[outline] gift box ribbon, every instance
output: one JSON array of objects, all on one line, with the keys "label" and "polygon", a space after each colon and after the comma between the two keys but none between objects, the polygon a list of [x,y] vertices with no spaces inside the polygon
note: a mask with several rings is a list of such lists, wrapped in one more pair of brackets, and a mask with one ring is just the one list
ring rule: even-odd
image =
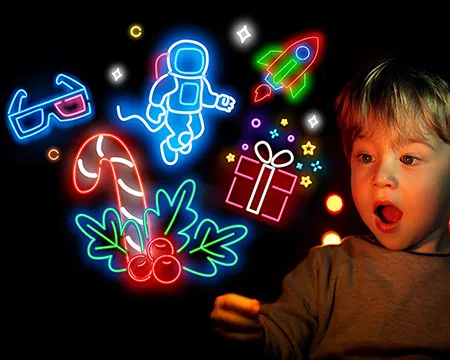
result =
[{"label": "gift box ribbon", "polygon": [[[254,148],[255,154],[258,159],[262,164],[259,174],[257,178],[251,195],[246,209],[247,211],[252,213],[258,215],[264,202],[265,197],[268,190],[270,186],[275,170],[281,168],[289,166],[294,160],[294,156],[291,150],[285,149],[273,154],[270,144],[265,141],[260,141],[255,144]],[[270,172],[270,173],[266,182],[260,199],[255,210],[252,206],[254,198],[258,188],[259,188],[263,174],[267,168]],[[289,159],[283,162],[276,163],[276,160],[284,154],[289,154]],[[262,156],[259,149],[261,146],[265,147],[268,153],[267,159],[263,156]]]}]

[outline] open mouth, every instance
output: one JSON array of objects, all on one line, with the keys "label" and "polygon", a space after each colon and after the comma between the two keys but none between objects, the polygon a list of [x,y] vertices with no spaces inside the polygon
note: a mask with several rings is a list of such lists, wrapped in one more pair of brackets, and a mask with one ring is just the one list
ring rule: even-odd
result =
[{"label": "open mouth", "polygon": [[379,229],[384,232],[390,232],[394,230],[397,225],[401,220],[403,213],[397,206],[389,202],[377,202],[375,205],[374,213],[376,216],[376,224]]}]

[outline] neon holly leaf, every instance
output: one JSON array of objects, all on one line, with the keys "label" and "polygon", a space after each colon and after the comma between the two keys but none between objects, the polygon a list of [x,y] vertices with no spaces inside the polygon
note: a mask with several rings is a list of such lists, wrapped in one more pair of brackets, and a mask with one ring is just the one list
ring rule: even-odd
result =
[{"label": "neon holly leaf", "polygon": [[141,229],[141,225],[134,219],[127,219],[123,224],[120,229],[120,238],[123,238],[127,245],[127,249],[130,249],[130,247],[135,251],[133,252],[144,253],[145,251],[145,247],[143,239],[143,233]]},{"label": "neon holly leaf", "polygon": [[112,208],[107,208],[103,213],[102,219],[101,223],[89,215],[81,213],[75,217],[75,222],[79,230],[90,240],[87,246],[87,254],[91,259],[101,261],[106,261],[110,271],[117,273],[126,271],[128,269],[121,267],[116,267],[113,263],[115,256],[121,254],[125,255],[129,252],[119,244],[123,228],[120,215],[116,209]]},{"label": "neon holly leaf", "polygon": [[183,244],[178,248],[177,252],[181,251],[190,243],[190,236],[187,232],[196,222],[198,218],[198,213],[190,207],[195,196],[196,186],[194,180],[188,179],[181,184],[172,196],[166,190],[162,189],[157,190],[155,197],[155,204],[154,208],[147,208],[143,213],[145,237],[149,239],[149,233],[148,229],[152,229],[152,237],[163,236],[172,241],[177,240],[181,237],[185,239]]},{"label": "neon holly leaf", "polygon": [[[214,277],[217,273],[217,265],[230,267],[235,265],[238,261],[238,256],[230,247],[243,239],[247,235],[248,231],[247,227],[243,225],[231,225],[220,229],[217,223],[210,219],[204,219],[198,225],[193,236],[193,240],[196,240],[196,247],[188,251],[189,255],[197,254],[200,255],[200,260],[195,268],[183,266],[184,270],[196,275],[206,277]],[[194,259],[190,257],[190,264],[192,264]]]}]

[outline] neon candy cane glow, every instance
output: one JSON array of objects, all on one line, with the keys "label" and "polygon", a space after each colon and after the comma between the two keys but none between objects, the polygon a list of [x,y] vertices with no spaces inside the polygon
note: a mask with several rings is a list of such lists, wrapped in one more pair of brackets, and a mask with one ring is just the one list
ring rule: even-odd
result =
[{"label": "neon candy cane glow", "polygon": [[[116,106],[118,118],[122,121],[128,121],[134,119],[140,120],[150,133],[157,133],[163,128],[169,132],[166,138],[161,141],[160,146],[161,158],[165,164],[171,166],[177,163],[180,155],[188,155],[193,148],[193,142],[201,137],[205,130],[203,108],[212,108],[229,113],[233,110],[236,101],[231,95],[217,93],[213,91],[207,76],[209,64],[209,52],[203,44],[195,40],[183,39],[172,44],[166,52],[159,55],[155,62],[155,71],[157,80],[153,84],[149,94],[149,101],[146,111],[146,119],[136,114],[123,116],[120,104]],[[162,60],[166,60],[166,69],[161,69]]]},{"label": "neon candy cane glow", "polygon": [[[101,133],[92,136],[85,141],[80,148],[75,158],[73,169],[73,184],[78,193],[83,194],[87,194],[92,192],[98,188],[103,166],[108,163],[111,166],[117,207],[123,219],[134,219],[141,227],[144,221],[139,217],[147,207],[146,197],[145,196],[140,174],[132,154],[122,140],[111,134],[105,133]],[[145,245],[137,234],[132,234],[130,230],[130,233],[125,235],[125,243],[120,245],[126,250],[127,264],[132,256],[145,252]]]}]

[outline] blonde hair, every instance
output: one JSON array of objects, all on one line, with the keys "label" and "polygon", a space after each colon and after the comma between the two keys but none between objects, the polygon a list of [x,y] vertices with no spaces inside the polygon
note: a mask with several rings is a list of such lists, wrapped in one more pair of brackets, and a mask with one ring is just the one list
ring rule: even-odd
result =
[{"label": "blonde hair", "polygon": [[408,65],[398,58],[383,61],[367,74],[348,83],[340,93],[335,103],[338,125],[340,129],[346,157],[350,161],[353,143],[357,137],[368,137],[376,135],[375,130],[381,127],[388,133],[400,140],[408,136],[424,138],[426,133],[431,133],[439,137],[446,143],[450,144],[450,86],[439,76]]}]

